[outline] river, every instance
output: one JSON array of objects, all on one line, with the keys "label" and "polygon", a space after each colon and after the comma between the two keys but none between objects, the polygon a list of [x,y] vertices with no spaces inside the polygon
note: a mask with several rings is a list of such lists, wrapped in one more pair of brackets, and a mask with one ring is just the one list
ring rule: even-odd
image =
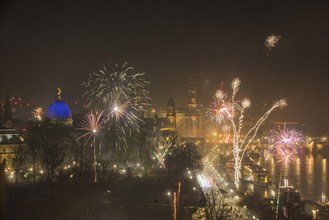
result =
[{"label": "river", "polygon": [[[329,193],[328,188],[329,188],[328,163],[328,158],[327,158],[320,154],[304,153],[294,161],[286,166],[282,166],[282,178],[281,185],[283,185],[283,178],[288,176],[289,185],[293,186],[301,191],[301,195],[303,199],[307,199],[315,201],[319,201],[323,192],[324,192],[327,198],[329,197]],[[265,168],[271,173],[272,181],[279,182],[280,175],[281,165],[280,163],[276,163],[272,156],[269,156],[267,161],[263,155],[258,163]]]}]

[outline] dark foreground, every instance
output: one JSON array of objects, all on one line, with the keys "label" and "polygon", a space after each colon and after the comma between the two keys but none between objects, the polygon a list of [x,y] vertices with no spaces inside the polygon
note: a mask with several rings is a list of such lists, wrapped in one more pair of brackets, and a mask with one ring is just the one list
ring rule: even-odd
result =
[{"label": "dark foreground", "polygon": [[[8,219],[114,219],[121,219],[119,220],[132,219],[140,220],[152,219],[165,220],[172,219],[172,199],[166,192],[175,190],[175,184],[171,184],[160,178],[132,178],[130,179],[123,179],[114,183],[108,184],[103,183],[91,184],[75,184],[71,183],[67,184],[56,184],[51,188],[49,184],[43,183],[39,183],[36,185],[13,185],[7,186],[7,213]],[[197,207],[202,199],[200,190],[190,190],[195,183],[191,182],[184,182],[182,185],[180,219],[191,219],[196,206]]]}]

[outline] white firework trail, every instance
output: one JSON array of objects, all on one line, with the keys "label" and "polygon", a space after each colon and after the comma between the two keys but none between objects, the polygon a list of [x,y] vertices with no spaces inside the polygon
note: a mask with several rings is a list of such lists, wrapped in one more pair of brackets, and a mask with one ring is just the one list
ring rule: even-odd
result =
[{"label": "white firework trail", "polygon": [[251,106],[251,101],[246,98],[241,102],[234,99],[239,90],[241,82],[239,78],[235,78],[232,82],[231,86],[232,94],[229,100],[227,95],[221,95],[225,92],[216,92],[215,99],[211,105],[207,112],[209,118],[216,123],[225,123],[230,124],[231,129],[232,133],[233,150],[234,166],[234,182],[237,188],[240,186],[240,173],[242,160],[244,155],[250,144],[255,138],[259,128],[262,124],[269,116],[271,112],[278,108],[284,108],[287,104],[286,100],[282,99],[274,102],[271,108],[263,115],[259,119],[251,129],[247,131],[244,137],[241,135],[244,122],[244,114],[245,110]]}]

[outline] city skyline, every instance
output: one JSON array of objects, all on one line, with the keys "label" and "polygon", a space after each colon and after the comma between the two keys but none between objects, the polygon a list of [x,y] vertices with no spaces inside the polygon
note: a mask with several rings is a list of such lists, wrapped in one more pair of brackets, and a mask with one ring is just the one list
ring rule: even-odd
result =
[{"label": "city skyline", "polygon": [[[87,79],[89,73],[98,69],[102,63],[112,60],[118,63],[127,62],[141,72],[146,72],[148,78],[152,83],[150,87],[151,103],[158,108],[165,106],[169,98],[173,97],[177,106],[186,106],[188,83],[193,75],[198,88],[197,99],[200,104],[208,107],[214,94],[223,81],[223,87],[228,91],[231,78],[240,77],[242,81],[240,98],[250,97],[253,110],[264,101],[268,107],[276,100],[287,97],[288,107],[282,111],[275,112],[269,120],[328,122],[328,29],[328,21],[327,2],[310,3],[306,2],[273,2],[272,6],[258,2],[242,3],[230,2],[180,2],[176,3],[126,2],[64,2],[15,2],[2,4],[1,11],[1,98],[4,99],[7,93],[27,99],[36,98],[45,109],[56,99],[56,87],[63,87],[63,98],[71,103],[76,100],[81,101],[82,88],[80,84]],[[266,37],[273,34],[282,35],[279,45],[267,54],[264,45]]]}]

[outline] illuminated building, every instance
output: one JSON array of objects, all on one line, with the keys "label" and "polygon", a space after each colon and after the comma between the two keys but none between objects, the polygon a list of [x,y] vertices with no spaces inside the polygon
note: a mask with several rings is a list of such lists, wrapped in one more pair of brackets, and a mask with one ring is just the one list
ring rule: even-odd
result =
[{"label": "illuminated building", "polygon": [[204,138],[204,130],[201,125],[199,112],[198,111],[198,104],[196,98],[196,93],[197,91],[194,83],[192,82],[191,81],[190,86],[188,92],[188,97],[187,108],[185,112],[185,122],[183,126],[177,128],[183,137],[192,138]]},{"label": "illuminated building", "polygon": [[167,110],[161,112],[161,118],[165,118],[167,122],[164,126],[161,127],[161,130],[174,130],[178,132],[180,137],[187,139],[203,139],[205,136],[205,130],[201,122],[196,95],[197,91],[194,83],[190,82],[188,93],[188,97],[187,104],[186,108],[177,108],[174,99],[172,98],[169,99],[167,105]]},{"label": "illuminated building", "polygon": [[167,112],[166,117],[168,121],[168,129],[173,130],[175,130],[176,126],[176,116],[175,103],[173,99],[174,98],[170,98],[168,101],[167,106]]},{"label": "illuminated building", "polygon": [[61,100],[61,89],[58,88],[58,100],[52,103],[52,104],[49,108],[47,114],[47,120],[48,120],[50,124],[68,126],[72,126],[72,122],[73,123],[71,111],[69,107],[66,103]]},{"label": "illuminated building", "polygon": [[0,162],[2,162],[4,158],[5,160],[6,158],[6,167],[9,169],[13,168],[12,167],[12,160],[15,156],[15,148],[24,147],[28,146],[27,145],[24,141],[25,140],[21,137],[16,129],[0,128]]},{"label": "illuminated building", "polygon": [[5,101],[3,116],[1,117],[2,121],[1,123],[0,121],[0,164],[5,158],[6,160],[6,168],[11,170],[12,166],[12,160],[15,156],[15,148],[22,147],[26,146],[26,143],[24,143],[24,139],[20,136],[19,131],[15,128],[13,126],[14,117],[13,116],[13,110],[9,96],[7,96],[6,103]]}]

